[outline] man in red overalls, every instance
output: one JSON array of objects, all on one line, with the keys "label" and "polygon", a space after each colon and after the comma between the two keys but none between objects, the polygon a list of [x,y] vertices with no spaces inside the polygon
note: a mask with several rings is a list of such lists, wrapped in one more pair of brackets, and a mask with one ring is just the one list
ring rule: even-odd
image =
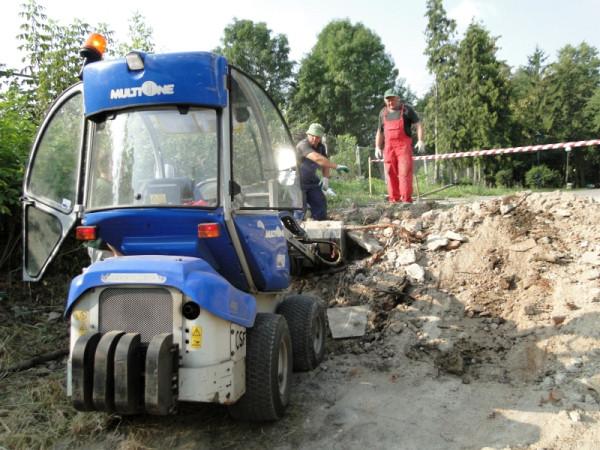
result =
[{"label": "man in red overalls", "polygon": [[418,116],[412,107],[401,102],[398,92],[393,89],[388,89],[384,95],[386,105],[381,111],[379,117],[379,124],[376,135],[375,148],[375,156],[380,159],[382,149],[388,192],[388,201],[393,202],[412,202],[412,192],[413,162],[412,157],[413,149],[411,133],[412,124],[416,125],[417,139],[416,149],[420,153],[425,150],[423,127]]}]

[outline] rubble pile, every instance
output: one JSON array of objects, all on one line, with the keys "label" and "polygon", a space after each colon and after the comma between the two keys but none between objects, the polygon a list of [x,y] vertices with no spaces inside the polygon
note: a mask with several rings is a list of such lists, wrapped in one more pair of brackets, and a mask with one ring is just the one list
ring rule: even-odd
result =
[{"label": "rubble pile", "polygon": [[412,364],[428,364],[431,376],[459,376],[465,384],[476,380],[515,384],[530,383],[540,390],[540,403],[568,402],[570,406],[584,409],[600,401],[600,222],[600,204],[592,199],[558,192],[537,194],[526,192],[502,198],[448,206],[431,203],[396,205],[340,211],[336,219],[343,220],[354,255],[344,272],[315,275],[299,282],[298,290],[317,295],[326,300],[329,308],[364,307],[367,323],[363,336],[346,339],[330,339],[330,353],[363,355],[373,364],[383,369],[408,367]]}]

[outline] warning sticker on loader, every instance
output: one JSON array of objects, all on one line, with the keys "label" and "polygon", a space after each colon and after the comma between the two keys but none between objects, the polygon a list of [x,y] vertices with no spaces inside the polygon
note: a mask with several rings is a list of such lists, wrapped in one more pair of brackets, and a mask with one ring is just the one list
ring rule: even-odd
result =
[{"label": "warning sticker on loader", "polygon": [[191,332],[190,345],[192,349],[198,349],[202,347],[202,328],[198,326],[192,326]]}]

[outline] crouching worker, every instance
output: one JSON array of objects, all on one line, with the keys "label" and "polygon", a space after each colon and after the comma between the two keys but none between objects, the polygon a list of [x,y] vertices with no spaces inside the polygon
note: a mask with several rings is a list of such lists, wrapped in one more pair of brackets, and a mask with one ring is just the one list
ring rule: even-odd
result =
[{"label": "crouching worker", "polygon": [[[341,173],[348,173],[348,167],[331,162],[327,157],[327,151],[325,145],[321,142],[324,134],[324,130],[323,126],[317,123],[312,123],[306,133],[306,138],[299,142],[296,148],[300,162],[301,182],[305,202],[304,207],[304,211],[308,208],[310,208],[312,220],[327,220],[327,201],[324,192],[329,188],[329,179],[330,169],[334,169]],[[322,173],[322,179],[317,176],[317,168],[320,168]]]}]

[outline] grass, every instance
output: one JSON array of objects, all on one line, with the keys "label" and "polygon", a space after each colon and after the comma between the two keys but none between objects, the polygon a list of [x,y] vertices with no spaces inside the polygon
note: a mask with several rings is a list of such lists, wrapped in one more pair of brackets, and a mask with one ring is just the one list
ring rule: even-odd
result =
[{"label": "grass", "polygon": [[64,358],[37,365],[32,368],[16,372],[7,372],[8,368],[33,357],[57,350],[68,348],[69,330],[68,323],[61,317],[70,280],[81,271],[77,255],[65,251],[42,281],[38,283],[24,283],[6,274],[0,274],[0,281],[7,294],[0,299],[0,449],[43,449],[56,447],[71,448],[110,428],[107,424],[110,416],[97,413],[82,414],[75,411],[66,396],[66,370]]},{"label": "grass", "polygon": [[[365,178],[350,178],[335,177],[330,180],[330,187],[336,193],[336,197],[328,196],[328,205],[333,208],[339,208],[348,207],[353,205],[364,206],[385,201],[387,190],[384,181],[378,178],[372,178],[371,183],[371,189],[369,189],[369,181]],[[438,199],[455,198],[477,196],[494,196],[505,195],[523,190],[522,188],[489,188],[477,185],[456,185],[442,189],[445,185],[427,183],[424,177],[419,177],[418,191],[421,195],[431,193],[423,198],[428,199]],[[417,189],[413,183],[413,197],[417,197]]]}]

